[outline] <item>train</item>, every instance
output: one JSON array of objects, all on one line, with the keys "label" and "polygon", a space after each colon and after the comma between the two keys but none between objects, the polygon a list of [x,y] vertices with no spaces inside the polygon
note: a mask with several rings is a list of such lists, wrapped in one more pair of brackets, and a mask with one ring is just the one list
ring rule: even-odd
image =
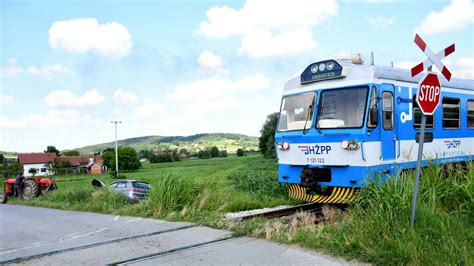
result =
[{"label": "train", "polygon": [[[410,71],[393,67],[364,64],[361,56],[356,54],[346,59],[331,59],[312,63],[299,75],[287,81],[284,86],[279,116],[275,134],[276,153],[278,160],[278,182],[288,185],[289,197],[307,202],[340,204],[349,202],[368,179],[378,176],[383,180],[399,171],[416,167],[417,155],[422,113],[417,104],[416,97],[418,84],[423,75],[412,76]],[[474,80],[453,78],[449,81],[440,76],[441,90],[440,104],[434,114],[426,117],[426,131],[422,165],[429,163],[441,164],[465,162],[474,158]]]}]

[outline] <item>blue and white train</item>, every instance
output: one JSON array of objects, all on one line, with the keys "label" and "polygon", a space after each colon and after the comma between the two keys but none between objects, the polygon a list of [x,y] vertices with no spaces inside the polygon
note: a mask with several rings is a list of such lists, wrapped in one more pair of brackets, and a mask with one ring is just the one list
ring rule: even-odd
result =
[{"label": "blue and white train", "polygon": [[[363,184],[365,178],[373,178],[376,173],[384,178],[401,170],[416,167],[421,112],[415,100],[417,85],[423,75],[412,77],[409,71],[396,68],[363,64],[360,57],[352,56],[352,60],[327,60],[311,64],[300,75],[285,83],[275,138],[277,149],[279,182],[288,184],[290,197],[310,202],[333,203],[342,203],[348,201],[351,197]],[[440,103],[433,116],[427,117],[423,165],[428,159],[440,164],[472,160],[474,152],[474,80],[452,78],[450,82],[440,76],[442,88]]]}]

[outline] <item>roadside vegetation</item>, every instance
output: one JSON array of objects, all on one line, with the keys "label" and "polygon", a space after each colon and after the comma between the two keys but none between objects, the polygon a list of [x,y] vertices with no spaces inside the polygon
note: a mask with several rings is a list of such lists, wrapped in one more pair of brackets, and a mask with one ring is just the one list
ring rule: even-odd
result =
[{"label": "roadside vegetation", "polygon": [[448,167],[448,169],[434,165],[430,166],[424,170],[420,184],[417,213],[414,227],[409,226],[414,182],[414,172],[406,172],[390,178],[382,184],[377,180],[369,182],[358,194],[355,202],[344,211],[329,207],[323,208],[324,220],[315,223],[319,218],[310,214],[301,214],[293,219],[291,223],[285,224],[278,220],[271,221],[260,219],[238,223],[228,222],[227,227],[238,233],[275,240],[284,243],[295,244],[351,259],[378,264],[442,265],[474,265],[474,169],[471,162],[467,169]]},{"label": "roadside vegetation", "polygon": [[265,207],[299,203],[287,198],[286,187],[279,185],[276,179],[276,160],[254,155],[239,157],[233,155],[228,157],[155,164],[146,163],[136,172],[124,173],[125,177],[149,182],[153,186],[148,199],[137,204],[129,204],[123,196],[106,190],[94,190],[91,185],[92,178],[98,178],[108,184],[114,180],[107,174],[96,176],[59,176],[55,178],[59,190],[31,201],[12,200],[13,203],[64,209],[195,222],[210,226],[232,230],[238,235],[249,235],[302,246],[351,259],[378,264],[442,265],[447,264],[473,265],[474,259],[474,171],[471,162],[467,169],[455,168],[444,169],[434,165],[424,169],[420,185],[416,223],[413,229],[409,224],[413,188],[414,172],[405,172],[389,178],[382,184],[377,180],[368,183],[358,195],[355,202],[344,211],[331,207],[324,207],[325,219],[320,222],[316,216],[309,214],[299,214],[288,224],[277,219],[269,220],[258,218],[241,222],[226,221],[222,218],[225,213]]}]

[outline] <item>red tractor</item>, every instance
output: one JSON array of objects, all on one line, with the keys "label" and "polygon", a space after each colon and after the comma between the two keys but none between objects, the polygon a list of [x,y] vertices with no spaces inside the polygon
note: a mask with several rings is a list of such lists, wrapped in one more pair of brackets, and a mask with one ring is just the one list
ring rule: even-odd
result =
[{"label": "red tractor", "polygon": [[[37,197],[41,194],[45,194],[49,192],[57,189],[57,185],[55,183],[51,178],[29,177],[26,177],[23,181],[23,186],[21,194],[21,198],[24,199],[29,200]],[[6,203],[8,196],[13,196],[14,192],[15,180],[14,178],[12,179],[8,179],[4,181],[4,188],[3,193],[0,194],[0,203]]]}]

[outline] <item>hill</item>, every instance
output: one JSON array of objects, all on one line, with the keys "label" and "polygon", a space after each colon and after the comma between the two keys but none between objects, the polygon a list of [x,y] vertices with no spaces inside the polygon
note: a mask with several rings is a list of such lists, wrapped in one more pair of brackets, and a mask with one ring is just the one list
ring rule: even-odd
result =
[{"label": "hill", "polygon": [[[208,134],[199,134],[188,136],[146,136],[126,139],[118,141],[118,145],[132,147],[138,151],[143,150],[157,150],[180,149],[184,148],[191,152],[193,152],[216,146],[221,150],[226,150],[230,153],[235,153],[238,148],[243,148],[247,150],[258,150],[258,137],[249,136],[241,134],[221,133],[210,133]],[[87,146],[75,149],[79,151],[82,154],[100,152],[107,148],[114,148],[115,142],[110,142],[106,143]]]}]

